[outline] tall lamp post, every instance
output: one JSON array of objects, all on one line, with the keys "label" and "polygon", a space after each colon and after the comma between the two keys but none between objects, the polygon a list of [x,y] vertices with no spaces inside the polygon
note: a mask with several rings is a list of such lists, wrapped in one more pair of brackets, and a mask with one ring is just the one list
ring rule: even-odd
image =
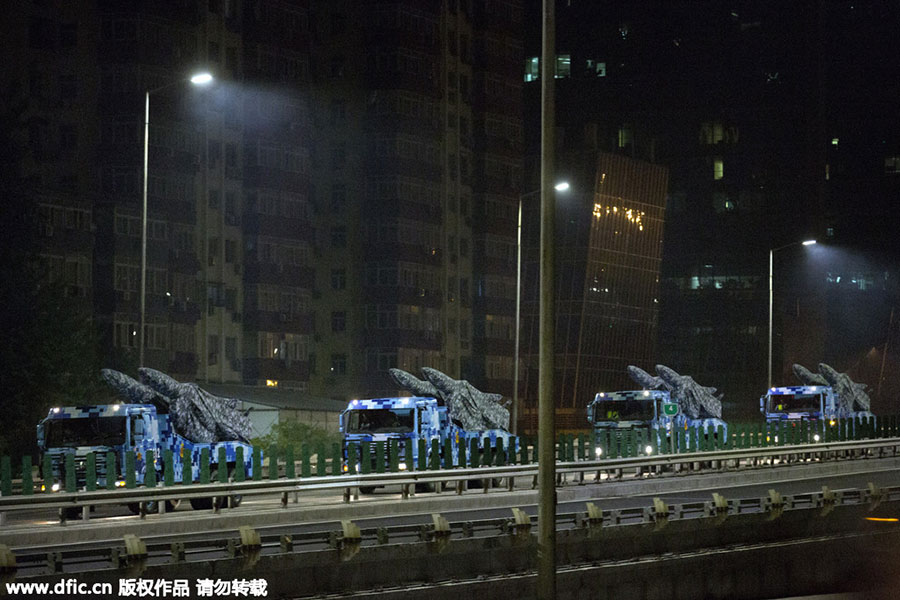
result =
[{"label": "tall lamp post", "polygon": [[[518,205],[517,244],[516,294],[515,323],[515,336],[514,359],[512,415],[511,419],[513,435],[517,435],[518,409],[518,392],[520,329],[521,286],[522,270],[522,234],[523,200],[528,197],[539,194],[542,190],[538,189],[520,195]],[[554,189],[559,192],[569,190],[569,183],[564,180],[554,185]]]},{"label": "tall lamp post", "polygon": [[[144,367],[145,347],[146,280],[147,220],[148,194],[148,170],[150,103],[150,95],[183,82],[183,78],[145,92],[144,142],[143,155],[142,221],[141,236],[141,263],[140,308],[139,351],[139,366]],[[213,76],[205,71],[191,76],[188,80],[195,85],[205,85],[213,82]]]},{"label": "tall lamp post", "polygon": [[773,258],[776,251],[789,247],[797,245],[809,246],[816,244],[816,240],[808,240],[800,242],[794,242],[769,250],[768,296],[769,319],[768,324],[768,385],[767,389],[772,389],[773,357]]},{"label": "tall lamp post", "polygon": [[554,285],[555,223],[555,206],[552,180],[555,168],[555,78],[556,74],[555,13],[555,0],[543,0],[542,17],[542,50],[540,62],[541,97],[541,206],[539,312],[538,436],[539,454],[538,476],[539,492],[537,562],[537,599],[552,600],[556,597],[556,506],[555,400],[553,396],[554,371],[555,313]]}]

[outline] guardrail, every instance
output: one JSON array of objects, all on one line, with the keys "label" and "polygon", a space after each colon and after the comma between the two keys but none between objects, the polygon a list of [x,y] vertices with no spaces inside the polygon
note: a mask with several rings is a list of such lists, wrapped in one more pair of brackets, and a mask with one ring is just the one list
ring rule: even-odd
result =
[{"label": "guardrail", "polygon": [[[156,503],[158,512],[165,512],[166,501],[211,497],[211,510],[218,511],[239,497],[278,494],[283,507],[287,505],[290,494],[314,491],[342,490],[345,502],[358,497],[359,490],[391,485],[400,486],[402,499],[408,499],[418,487],[440,492],[450,486],[458,494],[464,493],[473,483],[485,492],[492,487],[500,487],[513,492],[517,479],[530,479],[532,488],[537,486],[538,465],[532,463],[523,465],[489,466],[485,467],[320,476],[252,481],[163,486],[128,489],[86,491],[0,497],[0,513],[39,509],[59,509],[60,521],[80,515],[82,519],[88,520],[91,506],[137,504],[141,507],[141,514],[146,514],[150,502]],[[900,438],[771,447],[583,461],[559,462],[556,468],[559,484],[587,482],[590,476],[596,483],[619,479],[628,471],[656,476],[716,472],[768,466],[866,458],[895,457],[900,455]]]},{"label": "guardrail", "polygon": [[[208,483],[213,478],[219,481],[251,479],[259,481],[265,476],[269,480],[317,477],[342,474],[344,464],[352,471],[364,474],[401,471],[403,465],[416,467],[417,471],[513,464],[535,464],[538,449],[535,440],[513,437],[505,448],[502,442],[494,446],[479,440],[457,446],[454,440],[417,440],[419,455],[428,457],[414,465],[411,444],[400,445],[397,441],[349,444],[347,461],[339,444],[310,446],[302,443],[295,461],[294,447],[270,447],[265,454],[267,461],[261,460],[260,448],[254,448],[251,456],[252,474],[248,476],[241,461],[237,461],[230,476],[224,469],[211,475],[208,455],[200,457],[200,484]],[[707,451],[791,446],[813,443],[900,437],[900,418],[886,415],[875,421],[871,419],[770,424],[758,423],[729,425],[727,436],[723,430],[631,430],[599,432],[595,438],[584,434],[560,434],[556,446],[556,458],[562,462],[589,461],[601,456],[605,458],[622,458],[661,454],[690,454]],[[57,489],[73,492],[80,488],[94,491],[98,486],[98,464],[115,465],[117,456],[89,454],[83,465],[76,466],[74,455],[66,456],[61,477],[55,477],[51,458],[45,455],[39,473],[35,473],[31,456],[24,456],[14,476],[10,456],[0,457],[0,497],[16,494],[29,495],[40,491]],[[152,488],[158,480],[169,486],[175,485],[172,452],[167,450],[157,457],[146,457],[151,464],[157,463],[158,473],[152,470],[146,473]],[[134,451],[124,455],[125,475],[122,481],[106,480],[107,490],[120,485],[130,489],[139,488]],[[179,485],[192,485],[188,469]],[[359,456],[371,456],[373,461],[359,460]]]},{"label": "guardrail", "polygon": [[[534,519],[520,508],[513,508],[511,517],[450,522],[439,514],[432,514],[430,523],[362,528],[350,521],[342,521],[340,529],[312,532],[285,531],[285,525],[276,525],[255,529],[243,525],[239,530],[222,532],[214,538],[190,539],[190,534],[166,535],[164,541],[153,536],[140,539],[128,534],[123,540],[69,544],[64,549],[57,546],[31,547],[15,553],[0,544],[0,554],[6,557],[6,573],[25,577],[45,574],[68,573],[138,565],[142,568],[149,566],[272,554],[339,550],[351,556],[361,546],[382,546],[389,543],[445,541],[485,536],[530,534]],[[765,497],[728,498],[714,492],[707,501],[670,504],[656,497],[650,505],[607,510],[591,502],[585,504],[585,511],[556,514],[556,530],[591,530],[637,524],[653,524],[657,531],[675,522],[690,519],[704,519],[718,527],[730,517],[763,513],[769,521],[781,518],[786,511],[815,510],[823,518],[839,507],[865,506],[870,515],[879,505],[900,501],[900,486],[881,488],[871,483],[864,489],[831,490],[823,486],[822,491],[785,496],[772,488]]]}]

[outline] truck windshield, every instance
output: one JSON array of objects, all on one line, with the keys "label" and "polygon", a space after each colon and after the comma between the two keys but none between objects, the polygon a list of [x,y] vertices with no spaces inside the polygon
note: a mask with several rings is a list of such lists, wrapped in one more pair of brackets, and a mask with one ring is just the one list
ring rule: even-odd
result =
[{"label": "truck windshield", "polygon": [[414,409],[381,409],[351,410],[348,415],[348,422],[346,430],[349,433],[405,433],[412,432],[414,428]]},{"label": "truck windshield", "polygon": [[613,421],[648,421],[654,418],[654,407],[652,399],[642,400],[605,400],[594,403],[594,422]]},{"label": "truck windshield", "polygon": [[48,448],[61,447],[93,446],[115,446],[124,444],[126,437],[126,417],[91,417],[49,420],[45,425],[46,435],[46,443]]},{"label": "truck windshield", "polygon": [[768,407],[770,413],[795,413],[802,412],[806,413],[819,412],[821,409],[821,394],[779,394],[769,396]]}]

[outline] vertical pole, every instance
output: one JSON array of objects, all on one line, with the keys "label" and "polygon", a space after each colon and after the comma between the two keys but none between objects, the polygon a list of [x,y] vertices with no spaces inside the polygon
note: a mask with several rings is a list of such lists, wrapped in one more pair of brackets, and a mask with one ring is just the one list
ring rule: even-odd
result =
[{"label": "vertical pole", "polygon": [[514,358],[513,389],[512,416],[511,431],[514,435],[518,435],[517,427],[518,415],[519,354],[520,336],[520,317],[521,295],[522,259],[522,221],[523,201],[521,195],[518,204],[517,247],[516,299],[515,318],[515,335]]},{"label": "vertical pole", "polygon": [[893,325],[895,308],[892,305],[886,339],[883,350],[882,358],[876,395],[879,400],[881,400],[881,392],[884,375],[884,371],[887,353]]},{"label": "vertical pole", "polygon": [[147,226],[148,182],[148,159],[149,137],[149,120],[150,90],[145,92],[144,146],[143,153],[143,175],[142,208],[141,253],[140,315],[139,346],[139,366],[144,367],[145,337],[146,279]]},{"label": "vertical pole", "polygon": [[541,79],[541,128],[541,221],[540,244],[539,369],[538,417],[539,440],[539,515],[537,597],[541,600],[553,600],[556,595],[556,556],[555,521],[556,499],[555,481],[556,475],[554,434],[555,430],[555,404],[553,395],[554,353],[555,329],[554,282],[555,199],[553,191],[555,140],[555,0],[543,0]]},{"label": "vertical pole", "polygon": [[768,290],[768,306],[769,310],[768,335],[768,383],[767,390],[771,389],[772,385],[773,341],[773,258],[774,250],[770,250],[769,255]]}]

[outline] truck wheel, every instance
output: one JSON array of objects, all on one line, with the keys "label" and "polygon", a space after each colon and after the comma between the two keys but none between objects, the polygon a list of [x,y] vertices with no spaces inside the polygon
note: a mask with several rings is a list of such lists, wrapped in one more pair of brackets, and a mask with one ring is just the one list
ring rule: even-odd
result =
[{"label": "truck wheel", "polygon": [[80,519],[82,515],[82,509],[78,507],[67,507],[62,509],[64,511],[65,519],[68,520],[73,520]]},{"label": "truck wheel", "polygon": [[[167,513],[174,511],[178,508],[181,502],[181,499],[174,500],[165,500],[165,508]],[[153,512],[158,512],[158,501],[152,501],[147,503],[147,511],[152,513]]]},{"label": "truck wheel", "polygon": [[373,493],[374,493],[375,487],[376,486],[360,486],[359,489],[360,493],[365,495],[369,495]]},{"label": "truck wheel", "polygon": [[197,510],[212,510],[212,498],[210,497],[208,498],[193,498],[189,500],[192,509]]}]

